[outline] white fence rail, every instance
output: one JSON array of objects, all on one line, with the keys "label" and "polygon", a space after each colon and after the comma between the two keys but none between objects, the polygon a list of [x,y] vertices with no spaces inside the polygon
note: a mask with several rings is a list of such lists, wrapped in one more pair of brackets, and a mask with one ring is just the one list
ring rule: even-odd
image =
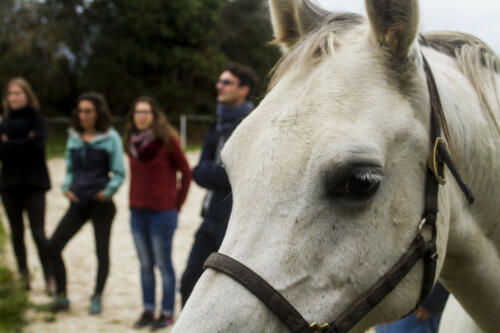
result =
[{"label": "white fence rail", "polygon": [[214,118],[212,117],[214,116],[202,115],[191,115],[181,114],[180,117],[179,121],[179,125],[181,144],[184,149],[186,146],[187,138],[188,134],[187,125],[189,121],[206,122],[212,122]]}]

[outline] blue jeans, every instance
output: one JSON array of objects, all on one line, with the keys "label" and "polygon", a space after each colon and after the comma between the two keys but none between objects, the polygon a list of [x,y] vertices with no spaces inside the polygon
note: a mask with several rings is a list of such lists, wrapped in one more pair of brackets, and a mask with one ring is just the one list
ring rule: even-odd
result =
[{"label": "blue jeans", "polygon": [[164,211],[159,212],[148,210],[131,210],[131,228],[140,263],[143,298],[143,302],[145,310],[150,311],[155,311],[155,282],[154,267],[157,266],[162,274],[163,286],[162,311],[172,313],[174,309],[175,291],[176,282],[175,279],[175,274],[171,258],[171,253],[173,236],[177,225],[178,214],[176,210]]},{"label": "blue jeans", "polygon": [[440,317],[431,317],[424,321],[420,321],[413,313],[408,316],[395,322],[383,325],[377,326],[375,329],[376,333],[437,333],[440,321]]}]

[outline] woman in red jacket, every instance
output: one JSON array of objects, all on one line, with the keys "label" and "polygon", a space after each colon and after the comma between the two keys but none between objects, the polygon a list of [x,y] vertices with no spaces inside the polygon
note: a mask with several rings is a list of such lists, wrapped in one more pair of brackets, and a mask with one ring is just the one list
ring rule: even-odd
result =
[{"label": "woman in red jacket", "polygon": [[[173,317],[175,294],[175,275],[171,257],[172,239],[177,225],[178,213],[186,197],[192,177],[192,173],[180,145],[177,133],[153,99],[149,97],[139,97],[133,102],[127,121],[124,139],[125,149],[129,156],[131,177],[130,194],[131,228],[140,263],[144,310],[139,319],[135,324],[137,328],[149,326],[153,329],[162,328],[173,324]],[[163,295],[161,311],[157,319],[154,319],[155,305],[155,288],[154,265],[160,269],[163,282]],[[180,186],[177,185],[177,174],[179,170],[182,176]]]}]

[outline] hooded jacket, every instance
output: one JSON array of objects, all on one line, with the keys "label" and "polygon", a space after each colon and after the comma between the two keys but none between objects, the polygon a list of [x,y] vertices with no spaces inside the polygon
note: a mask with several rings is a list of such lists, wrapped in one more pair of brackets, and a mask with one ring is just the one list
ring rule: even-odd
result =
[{"label": "hooded jacket", "polygon": [[119,135],[115,129],[111,128],[105,133],[102,133],[93,138],[90,142],[84,142],[78,132],[70,127],[66,150],[66,176],[62,186],[63,191],[71,191],[78,197],[80,205],[85,205],[92,201],[92,196],[103,190],[106,197],[110,198],[114,195],[125,179],[125,169],[123,159],[123,152],[122,143]]}]

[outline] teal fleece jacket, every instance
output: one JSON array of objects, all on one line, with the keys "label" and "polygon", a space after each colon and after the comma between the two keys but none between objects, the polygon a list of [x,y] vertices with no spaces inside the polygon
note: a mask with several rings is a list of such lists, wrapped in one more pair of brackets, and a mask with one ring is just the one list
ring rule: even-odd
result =
[{"label": "teal fleece jacket", "polygon": [[70,127],[66,150],[66,176],[62,186],[63,191],[72,191],[78,198],[81,204],[86,204],[92,200],[92,196],[98,192],[104,190],[106,198],[111,198],[116,192],[124,181],[125,177],[125,170],[123,158],[123,154],[122,141],[119,134],[115,129],[111,128],[105,133],[101,133],[89,142],[84,142],[81,137],[80,133]]}]

